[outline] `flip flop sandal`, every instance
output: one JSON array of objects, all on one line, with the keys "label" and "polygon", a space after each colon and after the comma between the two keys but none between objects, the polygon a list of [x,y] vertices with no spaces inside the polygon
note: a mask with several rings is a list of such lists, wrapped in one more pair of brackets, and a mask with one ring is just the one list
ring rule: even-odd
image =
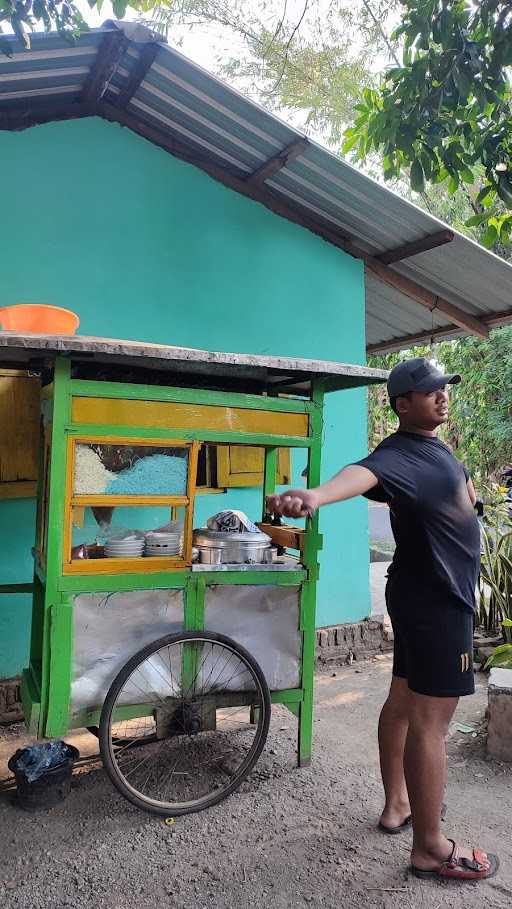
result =
[{"label": "flip flop sandal", "polygon": [[453,845],[451,856],[436,869],[426,871],[411,865],[410,870],[413,875],[421,879],[456,880],[464,882],[482,880],[491,878],[497,873],[499,866],[499,858],[491,854],[487,854],[479,849],[473,849],[473,859],[462,856],[459,848],[454,841],[450,840]]},{"label": "flip flop sandal", "polygon": [[[382,832],[388,835],[395,835],[403,833],[406,830],[412,825],[412,815],[408,815],[401,824],[395,827],[389,827],[380,821],[378,824],[378,829]],[[444,820],[447,812],[447,805],[443,803],[441,811],[441,820]]]}]

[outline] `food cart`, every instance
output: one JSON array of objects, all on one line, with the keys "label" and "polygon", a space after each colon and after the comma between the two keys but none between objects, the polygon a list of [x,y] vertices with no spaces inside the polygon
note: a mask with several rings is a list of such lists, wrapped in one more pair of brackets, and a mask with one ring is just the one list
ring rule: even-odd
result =
[{"label": "food cart", "polygon": [[[276,489],[279,453],[299,449],[307,460],[307,485],[316,486],[320,480],[324,394],[383,381],[383,372],[338,363],[211,352],[105,339],[13,335],[0,333],[0,359],[3,365],[29,369],[41,375],[41,450],[30,663],[23,675],[22,699],[27,729],[41,737],[60,737],[72,728],[87,727],[98,732],[104,766],[118,789],[138,807],[164,815],[200,810],[218,802],[237,787],[260,755],[269,728],[271,704],[284,704],[298,720],[298,765],[307,765],[311,760],[316,588],[321,544],[317,514],[298,527],[284,526],[265,513],[265,498]],[[232,451],[259,448],[264,452],[259,514],[249,516],[259,527],[237,526],[194,531],[194,517],[201,453],[207,446]],[[234,557],[233,542],[243,555]]]}]

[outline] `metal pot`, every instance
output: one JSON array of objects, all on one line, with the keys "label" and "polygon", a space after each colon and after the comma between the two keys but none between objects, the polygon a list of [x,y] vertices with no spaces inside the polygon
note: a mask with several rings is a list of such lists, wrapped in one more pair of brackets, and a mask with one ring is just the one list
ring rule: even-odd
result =
[{"label": "metal pot", "polygon": [[259,532],[227,532],[204,529],[194,531],[194,544],[199,550],[199,561],[203,564],[261,564],[270,561],[268,553],[271,552],[271,539],[266,534]]}]

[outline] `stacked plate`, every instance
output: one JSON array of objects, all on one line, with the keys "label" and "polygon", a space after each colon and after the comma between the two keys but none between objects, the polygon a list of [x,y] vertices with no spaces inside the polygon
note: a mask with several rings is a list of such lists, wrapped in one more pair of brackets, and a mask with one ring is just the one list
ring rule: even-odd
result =
[{"label": "stacked plate", "polygon": [[181,554],[183,542],[182,532],[174,532],[154,531],[146,533],[145,555],[149,557],[174,557]]},{"label": "stacked plate", "polygon": [[144,537],[133,536],[124,538],[113,538],[107,541],[105,545],[105,554],[107,558],[138,558],[143,555],[145,546],[145,541]]}]

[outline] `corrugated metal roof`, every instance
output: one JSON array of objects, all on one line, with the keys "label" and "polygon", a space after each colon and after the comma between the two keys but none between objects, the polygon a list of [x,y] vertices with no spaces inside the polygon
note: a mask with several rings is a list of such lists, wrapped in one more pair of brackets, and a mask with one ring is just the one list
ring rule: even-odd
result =
[{"label": "corrugated metal roof", "polygon": [[[237,180],[244,180],[263,164],[303,135],[167,45],[159,44],[155,58],[125,108],[143,132],[145,127],[164,139],[177,141],[201,162],[209,162]],[[358,247],[363,253],[373,256],[424,238],[446,226],[312,141],[301,154],[265,181],[265,190],[284,203],[300,217]],[[120,34],[126,39],[108,69],[98,102],[115,107],[118,99],[137,74],[150,33],[138,26],[108,23],[108,27],[83,34],[75,45],[54,34],[33,34],[31,51],[22,50],[13,37],[13,57],[0,57],[0,125],[9,129],[9,119],[23,114],[27,123],[36,122],[43,106],[51,120],[53,106],[57,117],[83,100],[87,80],[100,62],[102,43],[108,35]],[[488,325],[512,322],[512,266],[456,232],[452,242],[392,264],[392,269]],[[432,314],[400,290],[383,283],[367,272],[366,292],[367,340],[369,347],[393,344],[397,339],[422,337],[430,333],[451,338],[462,330],[438,309]]]}]

